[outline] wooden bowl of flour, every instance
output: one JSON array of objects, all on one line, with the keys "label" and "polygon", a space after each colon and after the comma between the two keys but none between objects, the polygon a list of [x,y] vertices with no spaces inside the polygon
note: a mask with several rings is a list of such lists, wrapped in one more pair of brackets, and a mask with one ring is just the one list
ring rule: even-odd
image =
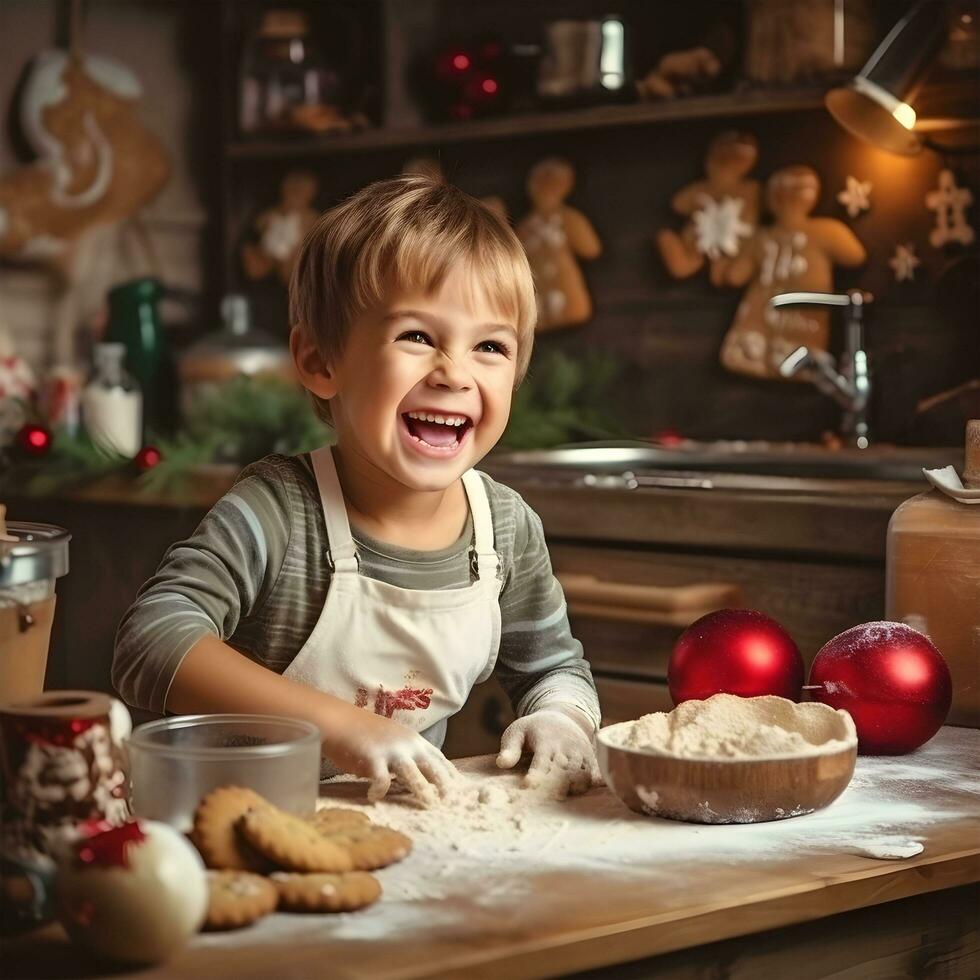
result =
[{"label": "wooden bowl of flour", "polygon": [[802,815],[827,806],[845,790],[853,774],[857,751],[856,731],[849,713],[816,702],[799,704],[774,696],[746,698],[720,694],[704,701],[687,701],[668,713],[659,713],[602,729],[597,736],[598,761],[607,785],[632,811],[670,819],[711,824],[764,822]]}]

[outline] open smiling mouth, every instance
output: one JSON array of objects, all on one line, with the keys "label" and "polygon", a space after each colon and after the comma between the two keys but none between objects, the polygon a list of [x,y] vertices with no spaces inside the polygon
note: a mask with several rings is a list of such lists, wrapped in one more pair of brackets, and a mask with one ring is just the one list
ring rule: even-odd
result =
[{"label": "open smiling mouth", "polygon": [[401,415],[409,437],[422,449],[433,451],[438,454],[451,455],[457,451],[473,426],[473,422],[468,416],[456,414],[439,414],[411,411]]}]

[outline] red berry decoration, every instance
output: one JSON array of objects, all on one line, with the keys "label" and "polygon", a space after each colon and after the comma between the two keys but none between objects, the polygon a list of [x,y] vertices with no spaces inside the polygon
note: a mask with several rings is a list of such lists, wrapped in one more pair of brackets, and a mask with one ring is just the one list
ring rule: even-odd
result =
[{"label": "red berry decoration", "polygon": [[668,667],[668,686],[675,705],[687,700],[707,698],[717,693],[728,693],[745,697],[776,695],[795,701],[800,701],[805,670],[803,659],[793,639],[778,622],[758,611],[738,609],[723,609],[706,615],[687,628],[675,644]]},{"label": "red berry decoration", "polygon": [[146,445],[141,448],[134,459],[136,467],[142,472],[149,470],[156,466],[162,459],[162,453],[154,445]]},{"label": "red berry decoration", "polygon": [[942,725],[949,711],[952,695],[951,675],[942,655],[925,635],[902,623],[876,622],[857,626],[838,635],[821,648],[811,666],[809,685],[813,699],[849,712],[855,722],[861,754],[896,755],[910,752],[931,739]]},{"label": "red berry decoration", "polygon": [[52,433],[44,427],[36,424],[29,423],[22,426],[16,435],[16,444],[25,455],[33,457],[41,457],[48,453],[52,444]]}]

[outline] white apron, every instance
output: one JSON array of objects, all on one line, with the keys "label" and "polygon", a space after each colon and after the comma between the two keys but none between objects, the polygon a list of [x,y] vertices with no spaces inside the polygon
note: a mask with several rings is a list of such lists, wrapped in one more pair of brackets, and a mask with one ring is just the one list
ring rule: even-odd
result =
[{"label": "white apron", "polygon": [[477,580],[467,587],[447,590],[406,589],[362,576],[331,449],[325,447],[311,453],[329,539],[327,561],[333,571],[327,595],[315,628],[283,675],[413,728],[439,747],[444,742],[447,720],[462,707],[474,685],[490,677],[498,654],[501,626],[499,600],[498,557],[494,550],[492,519],[482,478],[472,469],[461,476],[475,529],[470,561]]}]

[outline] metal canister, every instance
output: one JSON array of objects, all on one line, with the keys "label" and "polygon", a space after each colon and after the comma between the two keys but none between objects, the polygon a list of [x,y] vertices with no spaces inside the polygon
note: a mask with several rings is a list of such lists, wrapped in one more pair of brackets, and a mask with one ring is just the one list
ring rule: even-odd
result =
[{"label": "metal canister", "polygon": [[243,295],[234,294],[224,297],[221,309],[224,327],[213,332],[188,348],[180,358],[178,366],[181,390],[180,401],[182,415],[187,418],[198,398],[214,393],[222,384],[238,377],[272,377],[298,384],[289,350],[284,344],[253,325],[248,300]]}]

